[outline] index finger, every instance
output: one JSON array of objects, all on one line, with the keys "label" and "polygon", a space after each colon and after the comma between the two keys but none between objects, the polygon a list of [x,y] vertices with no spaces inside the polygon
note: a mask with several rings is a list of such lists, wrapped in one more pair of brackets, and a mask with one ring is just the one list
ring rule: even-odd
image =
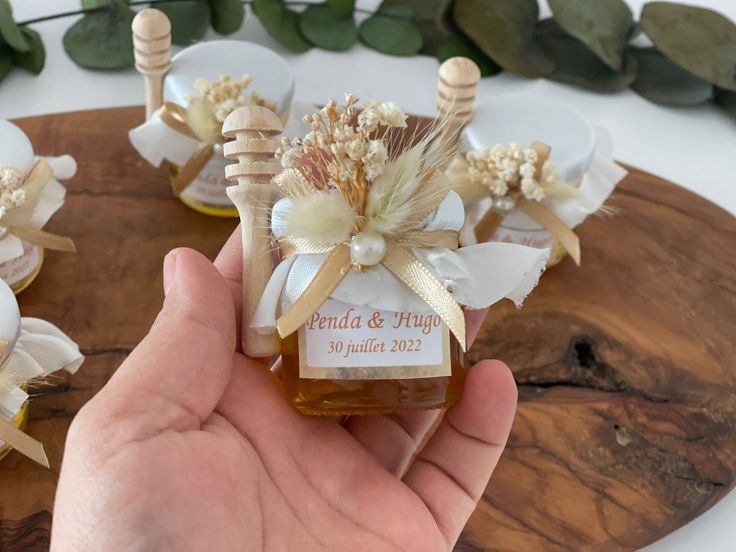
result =
[{"label": "index finger", "polygon": [[226,281],[233,297],[238,325],[238,336],[240,333],[240,328],[242,309],[243,267],[242,238],[241,228],[239,224],[225,243],[215,259],[214,264],[217,269]]}]

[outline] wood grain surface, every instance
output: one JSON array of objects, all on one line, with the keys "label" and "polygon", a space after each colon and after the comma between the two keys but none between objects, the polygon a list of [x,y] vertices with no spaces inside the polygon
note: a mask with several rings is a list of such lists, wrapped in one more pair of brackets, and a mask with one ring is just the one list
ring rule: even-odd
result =
[{"label": "wood grain surface", "polygon": [[[609,201],[619,214],[609,218],[592,217],[579,228],[583,249],[580,269],[568,259],[548,271],[521,311],[506,303],[494,307],[470,356],[473,361],[486,357],[501,358],[512,367],[519,385],[520,404],[508,447],[490,485],[457,546],[458,551],[497,550],[632,550],[667,534],[712,506],[733,486],[736,469],[736,258],[724,254],[736,245],[736,220],[718,207],[674,185],[634,169]],[[49,252],[38,280],[20,296],[21,313],[55,322],[79,343],[89,359],[75,377],[57,377],[34,393],[28,432],[45,443],[53,469],[49,472],[13,452],[0,463],[0,551],[47,550],[53,499],[67,428],[75,413],[106,381],[147,330],[161,304],[161,262],[165,253],[176,246],[190,246],[213,258],[237,222],[194,213],[172,196],[165,172],[148,166],[129,145],[126,131],[143,120],[144,112],[140,107],[61,114],[15,121],[27,132],[41,155],[71,154],[79,161],[79,174],[68,183],[68,202],[46,228],[73,236],[80,250],[77,255]]]}]

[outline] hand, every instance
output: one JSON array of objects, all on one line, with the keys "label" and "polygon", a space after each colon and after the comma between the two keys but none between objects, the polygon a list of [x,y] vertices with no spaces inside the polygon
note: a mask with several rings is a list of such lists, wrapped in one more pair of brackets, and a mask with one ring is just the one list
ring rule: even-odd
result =
[{"label": "hand", "polygon": [[[238,350],[241,250],[238,230],[218,257],[215,266],[193,250],[179,249],[169,253],[164,262],[165,302],[149,333],[99,393],[79,412],[69,431],[56,500],[51,546],[55,551],[114,550],[412,550],[423,551],[450,550],[475,507],[502,452],[515,414],[516,388],[508,367],[497,361],[482,361],[470,370],[463,399],[446,414],[420,453],[415,450],[438,418],[436,411],[341,419],[300,416],[286,401],[278,380],[263,361],[247,358]],[[468,319],[469,339],[475,336],[483,314]]]}]

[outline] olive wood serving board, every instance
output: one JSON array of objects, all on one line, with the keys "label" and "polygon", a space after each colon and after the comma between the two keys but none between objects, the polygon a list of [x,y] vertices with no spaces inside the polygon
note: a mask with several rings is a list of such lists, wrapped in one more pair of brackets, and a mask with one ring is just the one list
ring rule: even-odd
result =
[{"label": "olive wood serving board", "polygon": [[[484,496],[455,549],[461,551],[494,550],[631,550],[656,540],[707,510],[733,487],[736,470],[736,272],[736,219],[720,208],[674,184],[633,169],[608,202],[619,212],[613,217],[590,217],[578,230],[582,244],[582,266],[578,268],[568,259],[548,271],[521,311],[506,301],[493,308],[469,358],[499,357],[510,365],[518,381],[520,404],[507,449]],[[34,392],[27,432],[44,442],[53,468],[49,472],[14,452],[0,463],[0,551],[48,549],[53,500],[66,432],[75,413],[107,380],[148,329],[161,305],[161,263],[165,253],[176,246],[190,246],[213,258],[238,221],[208,217],[192,211],[172,196],[166,172],[149,167],[128,144],[127,130],[143,121],[144,109],[137,107],[49,115],[15,121],[26,131],[40,154],[72,154],[79,162],[79,172],[68,184],[68,201],[46,228],[75,238],[79,254],[49,252],[38,280],[20,296],[21,313],[53,321],[76,340],[89,358],[75,377],[57,377]]]}]

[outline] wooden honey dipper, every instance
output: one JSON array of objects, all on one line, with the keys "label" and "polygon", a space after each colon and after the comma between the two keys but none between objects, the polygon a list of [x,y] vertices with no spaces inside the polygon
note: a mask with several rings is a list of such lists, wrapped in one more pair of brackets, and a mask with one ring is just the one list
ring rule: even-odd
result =
[{"label": "wooden honey dipper", "polygon": [[461,130],[473,118],[477,88],[481,76],[480,69],[472,60],[464,57],[453,57],[442,63],[438,72],[437,106],[439,119],[449,118],[445,139],[454,143],[458,141]]},{"label": "wooden honey dipper", "polygon": [[145,82],[146,97],[145,102],[147,120],[163,105],[163,81],[165,74],[171,69],[171,25],[169,19],[162,11],[149,8],[141,11],[133,18],[132,29],[136,69],[143,75]]},{"label": "wooden honey dipper", "polygon": [[249,357],[269,357],[279,352],[280,344],[276,333],[265,335],[252,330],[250,323],[273,270],[269,224],[269,214],[276,195],[275,190],[271,182],[272,177],[281,171],[281,167],[274,154],[279,145],[278,137],[283,131],[283,124],[274,112],[262,106],[249,106],[236,109],[224,120],[222,132],[225,137],[235,139],[224,144],[225,158],[239,161],[225,167],[227,180],[237,180],[238,185],[229,187],[226,192],[240,212],[243,247],[243,272],[244,278],[242,318],[242,349]]}]

